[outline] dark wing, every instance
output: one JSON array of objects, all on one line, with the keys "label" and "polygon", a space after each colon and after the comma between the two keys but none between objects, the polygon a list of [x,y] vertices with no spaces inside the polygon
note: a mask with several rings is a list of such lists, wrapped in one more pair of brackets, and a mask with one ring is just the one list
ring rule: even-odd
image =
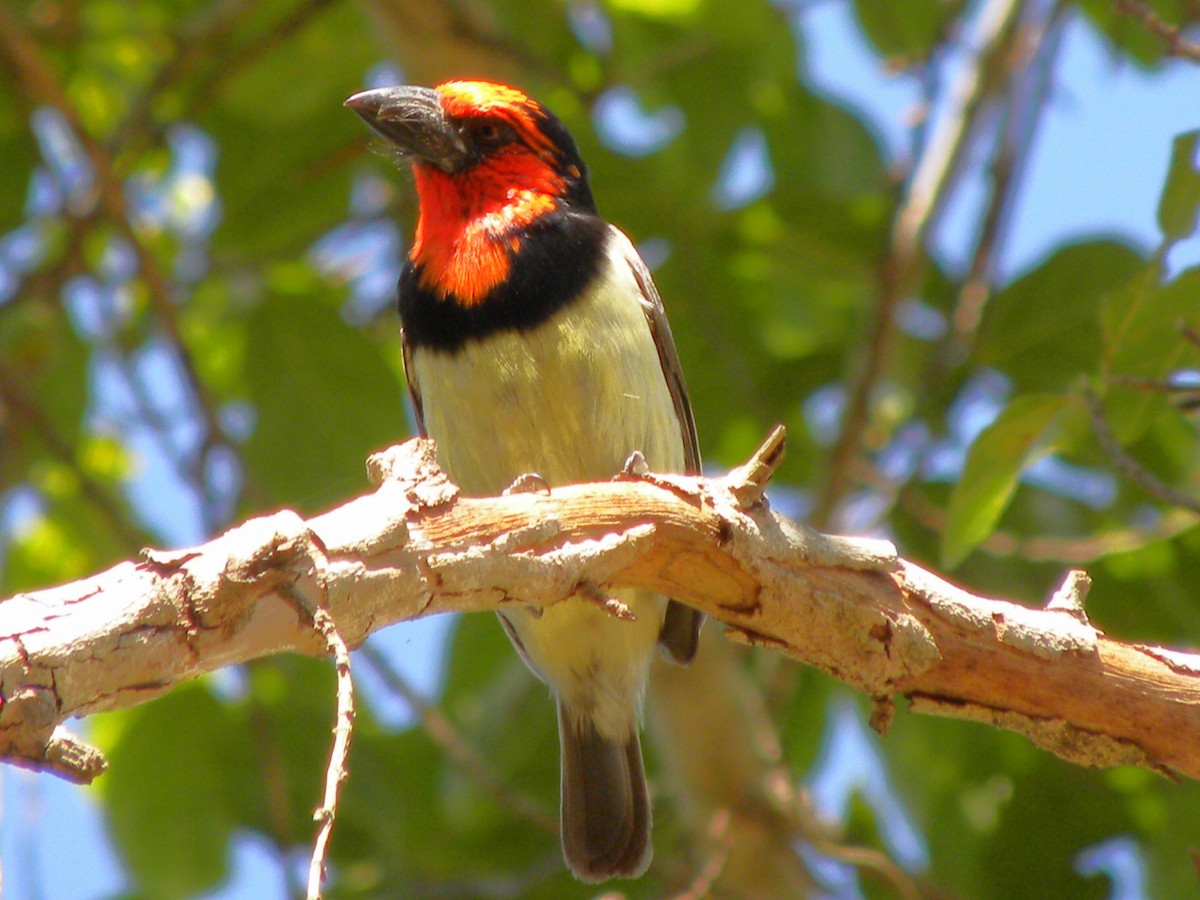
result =
[{"label": "dark wing", "polygon": [[[647,267],[625,236],[621,235],[627,247],[625,255],[641,291],[643,307],[680,425],[684,444],[685,474],[701,475],[701,461],[696,427],[681,366],[663,303]],[[704,619],[703,613],[673,600],[669,600],[658,644],[674,662],[685,664],[690,662],[696,653],[700,629]]]},{"label": "dark wing", "polygon": [[402,357],[408,391],[419,436],[423,438],[428,437],[424,421],[422,403],[411,354],[412,349],[406,337],[403,327],[401,328]]}]

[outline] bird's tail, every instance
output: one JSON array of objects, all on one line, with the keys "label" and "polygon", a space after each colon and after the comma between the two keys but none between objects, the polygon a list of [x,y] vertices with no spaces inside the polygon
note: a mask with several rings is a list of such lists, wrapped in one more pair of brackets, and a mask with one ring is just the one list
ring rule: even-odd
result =
[{"label": "bird's tail", "polygon": [[561,829],[564,858],[578,880],[593,883],[616,877],[634,878],[644,873],[651,859],[651,814],[637,727],[632,720],[624,741],[601,737],[590,718],[571,716],[560,699],[558,708],[561,754]]}]

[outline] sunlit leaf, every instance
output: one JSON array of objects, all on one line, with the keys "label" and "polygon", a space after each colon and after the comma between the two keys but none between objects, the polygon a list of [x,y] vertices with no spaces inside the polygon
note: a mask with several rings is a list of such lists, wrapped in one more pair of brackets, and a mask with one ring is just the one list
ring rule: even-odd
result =
[{"label": "sunlit leaf", "polygon": [[1200,144],[1200,129],[1177,136],[1173,143],[1171,160],[1167,178],[1160,197],[1157,214],[1160,229],[1167,241],[1176,241],[1187,237],[1195,231],[1200,203],[1200,171],[1197,167],[1197,149]]},{"label": "sunlit leaf", "polygon": [[247,321],[246,379],[257,414],[253,435],[244,447],[250,479],[276,501],[311,510],[365,488],[365,460],[368,454],[403,439],[407,430],[403,384],[375,344],[341,317],[326,290],[303,266],[275,279],[280,291],[271,295]]},{"label": "sunlit leaf", "polygon": [[1082,375],[1095,372],[1102,358],[1101,315],[1107,295],[1122,289],[1145,264],[1137,252],[1126,245],[1109,240],[1096,240],[1064,246],[997,294],[986,307],[978,349],[979,362],[1001,369],[1020,390],[1059,390],[1074,383]]},{"label": "sunlit leaf", "polygon": [[854,0],[854,9],[864,33],[884,56],[918,60],[925,59],[932,51],[937,41],[941,38],[956,4],[943,0],[918,0],[899,4],[885,0]]},{"label": "sunlit leaf", "polygon": [[952,493],[942,540],[942,557],[946,566],[954,568],[983,540],[991,533],[1012,496],[1022,470],[1053,448],[1053,427],[1057,417],[1073,403],[1067,395],[1035,394],[1015,398],[988,428],[983,431],[971,446],[963,471]]}]

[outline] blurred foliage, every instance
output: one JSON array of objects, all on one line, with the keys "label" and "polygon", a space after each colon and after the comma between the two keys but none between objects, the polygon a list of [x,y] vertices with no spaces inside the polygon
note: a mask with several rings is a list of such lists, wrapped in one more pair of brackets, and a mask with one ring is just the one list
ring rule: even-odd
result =
[{"label": "blurred foliage", "polygon": [[[1096,581],[1089,608],[1103,628],[1131,638],[1194,646],[1200,639],[1200,539],[1192,517],[1123,477],[1095,441],[1085,396],[1096,396],[1110,429],[1150,475],[1188,496],[1200,496],[1196,377],[1200,362],[1200,268],[1167,274],[1166,253],[1195,232],[1200,197],[1195,131],[1177,138],[1165,182],[1154,185],[1162,243],[1146,250],[1112,239],[1080,236],[1009,281],[983,268],[985,304],[966,316],[977,288],[933,257],[916,260],[898,299],[926,325],[893,330],[851,461],[829,453],[888,286],[911,161],[890,156],[867,116],[817,91],[805,77],[804,4],[707,0],[425,1],[13,0],[0,14],[0,511],[0,595],[79,577],[153,544],[192,541],[251,514],[283,505],[314,511],[361,491],[364,456],[407,434],[389,283],[412,222],[411,185],[340,103],[390,63],[418,81],[468,74],[514,77],[558,112],[581,143],[602,212],[646,247],[672,318],[709,465],[737,464],[776,420],[791,430],[779,495],[807,506],[822,499],[836,466],[850,466],[853,490],[836,500],[834,521],[888,534],[909,555],[987,593],[1038,603],[1070,564],[1087,564]],[[135,896],[192,897],[227,880],[231,839],[260,834],[289,871],[310,838],[332,720],[332,675],[326,662],[287,658],[250,665],[220,689],[207,680],[135,709],[98,718],[93,734],[113,762],[100,787],[111,836]],[[869,739],[888,788],[857,788],[846,823],[850,837],[893,852],[877,794],[892,790],[927,846],[927,882],[963,897],[1105,896],[1108,882],[1077,873],[1078,854],[1113,835],[1130,837],[1143,857],[1152,896],[1184,896],[1195,888],[1187,841],[1200,832],[1198,788],[1131,770],[1084,772],[994,729],[900,714],[886,739]],[[592,896],[563,873],[555,837],[481,784],[419,727],[393,727],[361,705],[331,866],[335,896]],[[447,643],[436,703],[499,778],[552,815],[557,801],[556,733],[550,708],[489,616],[458,621]],[[952,0],[852,0],[845,7],[879,65],[949,96],[939,68],[981,6]],[[800,776],[818,761],[831,701],[845,693],[825,674],[763,665],[786,759]],[[1079,0],[1038,19],[1038,4],[1015,4],[1030,29],[1081,28],[1100,34],[1116,60],[1151,69],[1167,64],[1164,44],[1107,0]],[[656,799],[656,866],[627,895],[659,897],[686,885],[687,815],[665,795]],[[991,110],[1030,89],[1031,73],[1053,57],[986,74],[966,123],[982,154],[1002,146]],[[666,126],[662,138],[628,146],[603,112],[614,97],[634,98],[638,116]],[[762,150],[750,189],[733,189],[736,147]],[[1155,0],[1163,21],[1186,25],[1195,3]],[[972,173],[967,164],[952,171],[947,192]],[[917,117],[912,148],[931,138]]]}]

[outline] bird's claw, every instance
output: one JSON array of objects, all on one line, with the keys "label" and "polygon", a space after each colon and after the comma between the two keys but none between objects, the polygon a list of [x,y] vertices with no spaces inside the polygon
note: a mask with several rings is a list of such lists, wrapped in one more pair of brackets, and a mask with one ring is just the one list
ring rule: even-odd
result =
[{"label": "bird's claw", "polygon": [[546,495],[550,495],[550,487],[547,481],[540,474],[532,472],[519,475],[501,494],[505,496],[522,493],[538,493]]}]

